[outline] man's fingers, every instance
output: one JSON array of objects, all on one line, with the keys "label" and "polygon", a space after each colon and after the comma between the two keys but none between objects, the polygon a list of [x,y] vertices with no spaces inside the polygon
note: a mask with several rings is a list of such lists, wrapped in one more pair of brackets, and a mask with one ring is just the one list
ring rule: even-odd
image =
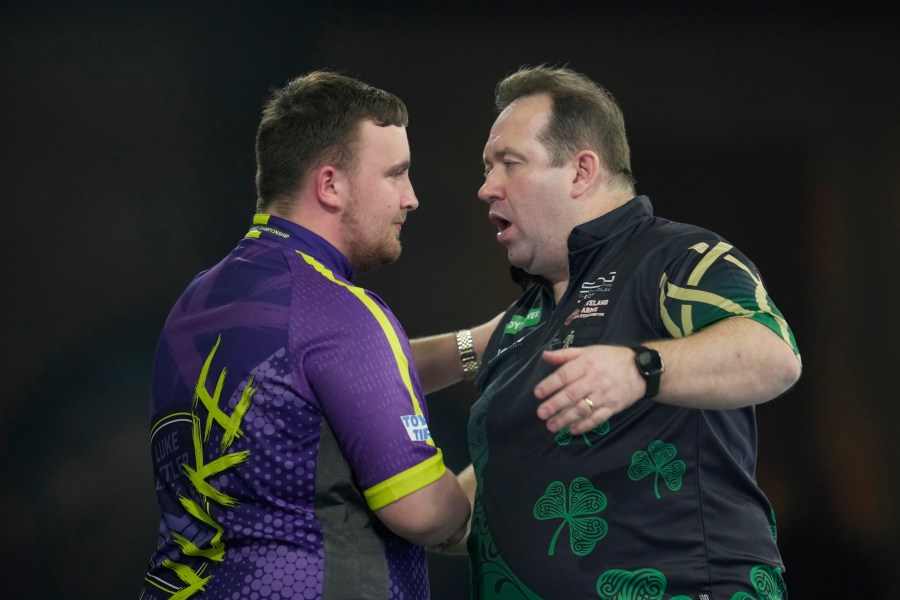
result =
[{"label": "man's fingers", "polygon": [[569,361],[577,357],[579,353],[576,348],[567,348],[565,349],[544,351],[542,357],[544,361],[552,365],[557,366]]},{"label": "man's fingers", "polygon": [[[561,407],[547,419],[547,426],[550,431],[556,432],[567,426],[573,435],[579,435],[599,425],[611,417],[613,411],[604,405],[598,405],[588,396],[583,396],[579,400],[562,402]],[[586,397],[590,402],[586,401]]]},{"label": "man's fingers", "polygon": [[545,421],[556,420],[571,413],[570,417],[567,422],[587,417],[592,413],[596,406],[592,404],[593,400],[587,401],[583,400],[590,395],[589,389],[580,393],[576,390],[575,386],[569,385],[539,405],[537,411],[538,416]]},{"label": "man's fingers", "polygon": [[534,392],[536,397],[540,400],[545,399],[558,392],[571,382],[571,377],[566,369],[559,365],[564,365],[578,356],[577,350],[573,349],[566,349],[557,351],[544,351],[543,356],[544,360],[549,364],[560,367],[536,385]]},{"label": "man's fingers", "polygon": [[569,430],[572,435],[579,435],[585,433],[598,426],[609,419],[612,415],[612,411],[605,406],[597,409],[587,418],[572,423]]}]

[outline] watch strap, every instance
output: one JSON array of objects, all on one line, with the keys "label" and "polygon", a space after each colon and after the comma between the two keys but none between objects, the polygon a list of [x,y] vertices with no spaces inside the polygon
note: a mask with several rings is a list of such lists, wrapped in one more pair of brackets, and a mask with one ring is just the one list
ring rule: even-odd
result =
[{"label": "watch strap", "polygon": [[462,365],[463,377],[463,381],[470,381],[476,379],[479,369],[479,363],[474,348],[472,333],[470,329],[463,329],[455,332],[457,347]]},{"label": "watch strap", "polygon": [[657,351],[651,349],[641,345],[630,347],[635,353],[635,362],[639,373],[646,382],[646,390],[644,398],[653,398],[658,394],[661,376],[664,371],[664,366],[662,360]]}]

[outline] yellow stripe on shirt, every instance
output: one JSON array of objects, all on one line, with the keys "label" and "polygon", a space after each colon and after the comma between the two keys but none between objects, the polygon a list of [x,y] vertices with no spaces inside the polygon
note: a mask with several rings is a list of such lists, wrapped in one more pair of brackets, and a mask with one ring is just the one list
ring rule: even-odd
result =
[{"label": "yellow stripe on shirt", "polygon": [[441,478],[446,470],[441,451],[438,447],[436,454],[428,459],[373,486],[363,492],[370,509],[377,510],[416,491]]},{"label": "yellow stripe on shirt", "polygon": [[[392,350],[398,371],[409,395],[415,415],[423,415],[422,410],[411,380],[409,363],[404,353],[395,329],[381,307],[367,295],[364,289],[350,285],[335,278],[332,272],[322,264],[310,256],[298,250],[297,253],[301,255],[305,261],[330,281],[345,288],[360,300],[372,314],[381,327],[384,334]],[[429,438],[426,442],[434,447],[434,441]]]}]

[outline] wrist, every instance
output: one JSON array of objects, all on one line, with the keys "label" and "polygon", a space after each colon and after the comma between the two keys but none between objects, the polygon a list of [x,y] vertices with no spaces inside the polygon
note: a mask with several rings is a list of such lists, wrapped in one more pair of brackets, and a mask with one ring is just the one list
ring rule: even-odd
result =
[{"label": "wrist", "polygon": [[471,524],[471,515],[465,526],[462,527],[451,535],[452,536],[440,543],[429,547],[429,550],[436,552],[442,552],[446,550],[466,543],[470,532]]},{"label": "wrist", "polygon": [[479,363],[475,352],[471,329],[463,329],[455,332],[455,337],[462,368],[462,380],[467,381],[474,380],[477,376],[479,368]]},{"label": "wrist", "polygon": [[647,347],[638,345],[630,348],[635,352],[635,363],[639,374],[644,380],[646,384],[646,390],[643,398],[645,399],[654,397],[658,394],[661,377],[665,370],[662,359],[657,351]]}]

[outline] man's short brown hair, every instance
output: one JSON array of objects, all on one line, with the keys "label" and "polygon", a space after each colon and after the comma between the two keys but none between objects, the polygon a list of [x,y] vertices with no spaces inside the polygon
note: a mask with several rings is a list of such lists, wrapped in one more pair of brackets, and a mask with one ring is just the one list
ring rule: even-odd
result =
[{"label": "man's short brown hair", "polygon": [[408,114],[405,104],[396,96],[350,77],[326,71],[315,71],[291,80],[285,87],[275,90],[264,108],[256,139],[257,179],[257,211],[265,213],[270,206],[286,202],[311,170],[330,162],[341,169],[353,169],[355,157],[355,144],[358,139],[360,123],[367,120],[381,126],[407,126]]},{"label": "man's short brown hair", "polygon": [[500,81],[496,87],[496,106],[499,112],[520,97],[545,94],[552,100],[552,111],[548,126],[537,136],[549,153],[553,166],[560,166],[577,152],[586,149],[596,152],[618,183],[630,189],[634,183],[630,162],[630,151],[626,135],[623,114],[616,101],[610,92],[584,75],[563,67],[538,66],[534,67],[524,67]]}]

